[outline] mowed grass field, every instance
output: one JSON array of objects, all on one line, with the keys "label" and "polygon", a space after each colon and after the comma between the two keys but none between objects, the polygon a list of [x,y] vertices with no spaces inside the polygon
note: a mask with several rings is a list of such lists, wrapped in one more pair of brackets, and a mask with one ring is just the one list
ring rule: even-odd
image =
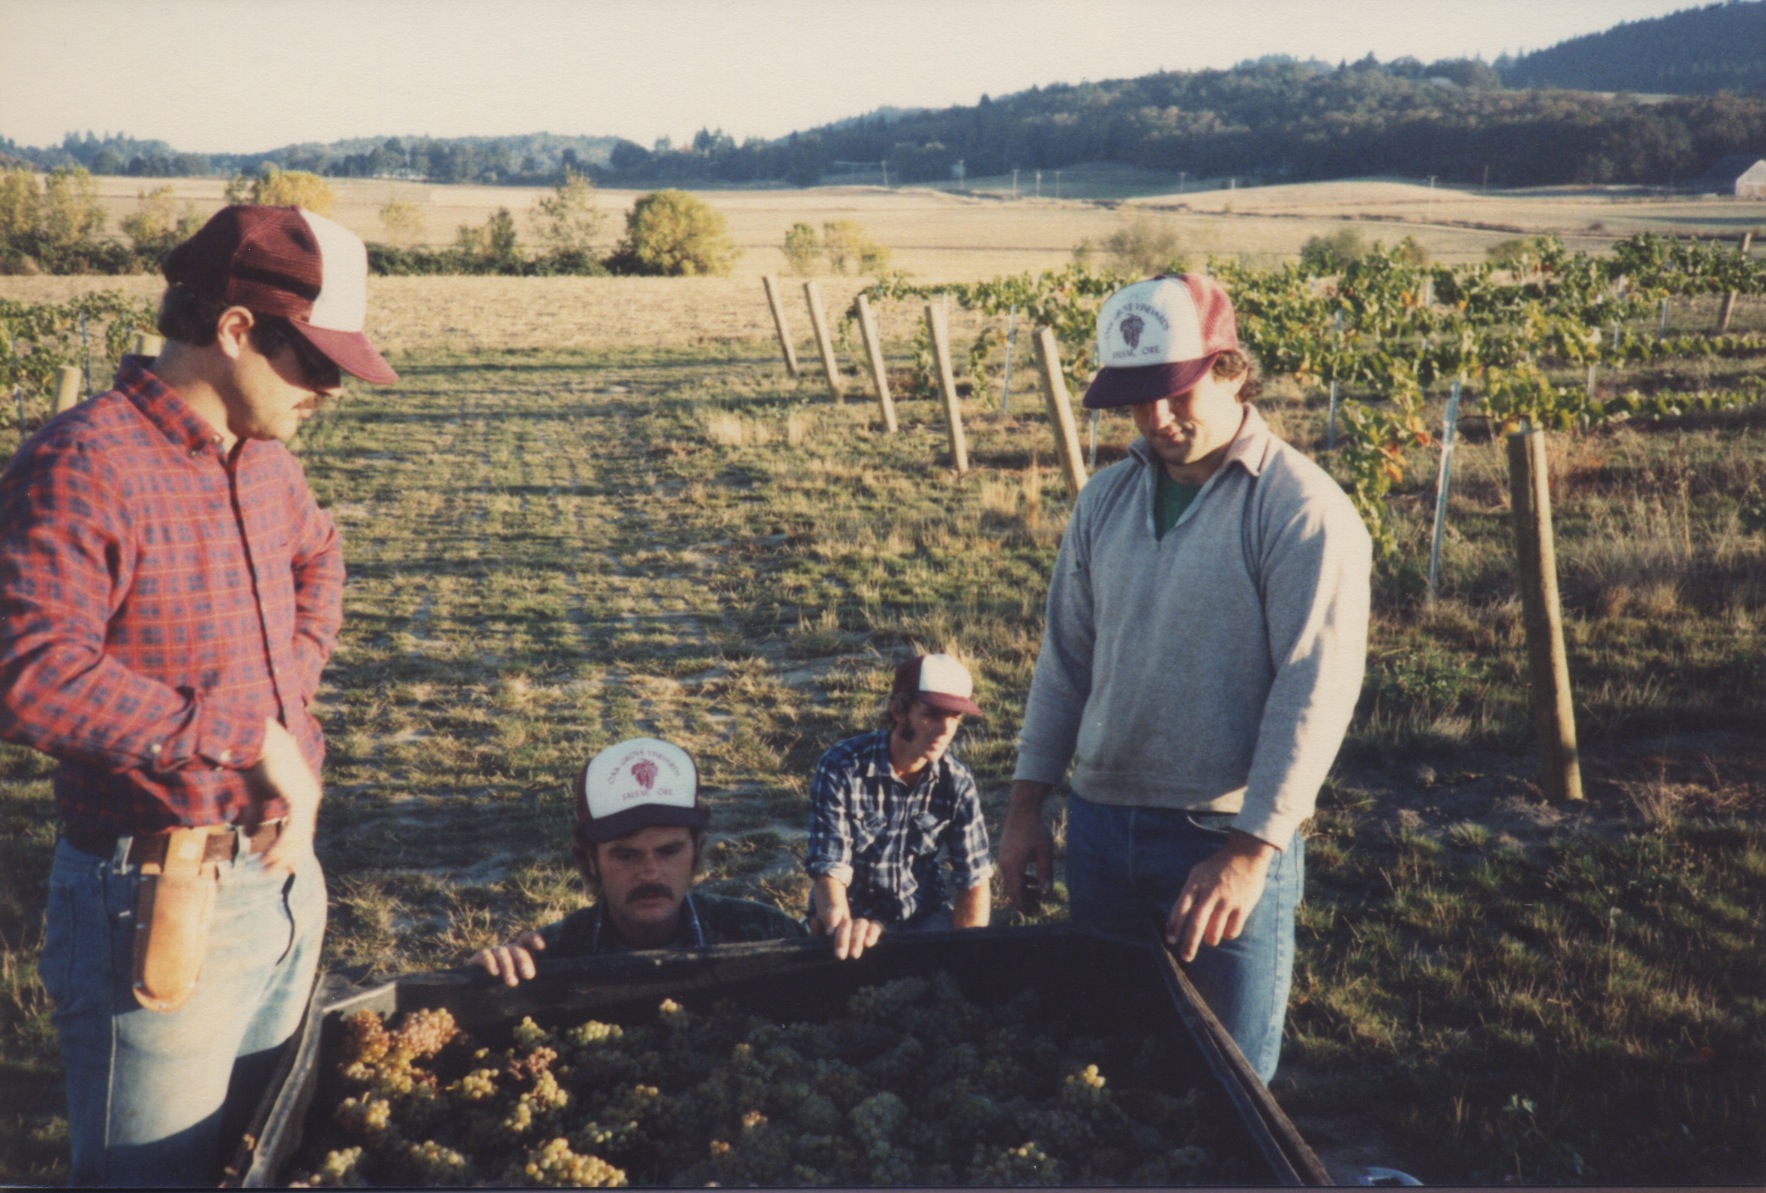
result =
[{"label": "mowed grass field", "polygon": [[[977,771],[996,835],[1052,561],[1069,508],[1027,356],[1018,355],[1007,418],[991,392],[964,399],[972,470],[951,472],[939,403],[904,399],[900,434],[886,435],[850,352],[847,401],[833,403],[817,377],[800,298],[792,296],[805,377],[786,378],[753,274],[729,279],[375,279],[370,320],[404,378],[388,391],[357,387],[305,430],[295,449],[347,542],[347,625],[318,709],[331,741],[319,846],[332,886],[328,963],[367,976],[458,964],[476,948],[557,916],[580,899],[564,846],[573,773],[594,749],[638,732],[677,739],[700,760],[715,821],[705,878],[713,889],[800,907],[807,777],[822,748],[873,723],[893,660],[918,649],[949,649],[971,663],[989,716],[966,727],[956,749]],[[1536,784],[1502,445],[1474,415],[1462,424],[1439,600],[1423,599],[1434,464],[1420,453],[1395,498],[1403,557],[1379,576],[1368,681],[1352,735],[1313,820],[1290,1038],[1273,1092],[1342,1180],[1369,1163],[1401,1168],[1435,1184],[1760,1182],[1766,1173],[1766,964],[1757,948],[1766,902],[1765,544],[1741,514],[1766,488],[1766,411],[1758,407],[1552,438],[1551,459],[1569,645],[1589,800],[1576,809],[1546,804]],[[54,1181],[66,1175],[58,1057],[36,968],[53,823],[45,759],[5,746],[0,766],[0,1182]],[[1328,463],[1320,398],[1278,381],[1262,405],[1282,433]],[[1738,389],[1750,361],[1652,365],[1650,388]],[[0,295],[45,300],[116,279],[0,279]],[[913,309],[884,311],[893,365],[905,366]],[[1099,425],[1099,465],[1118,459],[1133,429],[1118,417]],[[832,312],[861,282],[821,280]]]}]

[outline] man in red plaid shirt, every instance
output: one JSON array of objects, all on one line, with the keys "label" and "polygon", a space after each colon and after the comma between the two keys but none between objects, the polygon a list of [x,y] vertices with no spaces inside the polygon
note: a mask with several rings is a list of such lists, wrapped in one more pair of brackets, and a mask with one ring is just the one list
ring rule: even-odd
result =
[{"label": "man in red plaid shirt", "polygon": [[23,446],[0,481],[0,736],[56,756],[53,790],[61,830],[52,865],[41,976],[51,997],[66,1070],[74,1184],[214,1185],[277,1055],[300,1021],[316,969],[326,910],[324,879],[312,851],[324,739],[309,709],[340,626],[343,567],[337,533],[284,443],[341,384],[342,371],[381,385],[398,379],[364,335],[366,256],[362,241],[334,222],[299,208],[227,207],[167,257],[159,327],[168,343],[157,359],[126,358],[113,389],[51,420]]}]

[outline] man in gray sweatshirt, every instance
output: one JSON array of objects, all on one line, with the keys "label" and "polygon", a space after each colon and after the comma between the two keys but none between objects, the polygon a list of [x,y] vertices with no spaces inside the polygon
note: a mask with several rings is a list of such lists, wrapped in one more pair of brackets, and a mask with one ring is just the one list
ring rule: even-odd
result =
[{"label": "man in gray sweatshirt", "polygon": [[1312,461],[1274,436],[1251,404],[1257,384],[1251,357],[1239,348],[1231,300],[1211,277],[1180,275],[1135,283],[1110,296],[1098,315],[1100,372],[1084,397],[1088,408],[1128,407],[1141,434],[1125,460],[1093,476],[1077,501],[1051,577],[1045,634],[1028,697],[1010,801],[998,854],[1007,894],[1021,909],[1033,900],[1028,871],[1046,887],[1052,879],[1052,838],[1041,812],[1046,793],[1067,778],[1066,876],[1073,920],[1141,936],[1157,921],[1206,1000],[1265,1082],[1276,1072],[1292,970],[1295,912],[1303,881],[1302,826],[1340,746],[1359,694],[1365,662],[1371,558],[1370,536],[1340,486]]}]

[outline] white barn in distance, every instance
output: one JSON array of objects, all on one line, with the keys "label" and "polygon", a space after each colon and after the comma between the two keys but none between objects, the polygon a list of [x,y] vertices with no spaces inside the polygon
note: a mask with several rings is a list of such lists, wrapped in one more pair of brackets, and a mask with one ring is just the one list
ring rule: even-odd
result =
[{"label": "white barn in distance", "polygon": [[1701,179],[1702,188],[1711,193],[1746,199],[1766,200],[1766,154],[1726,155],[1717,160]]}]

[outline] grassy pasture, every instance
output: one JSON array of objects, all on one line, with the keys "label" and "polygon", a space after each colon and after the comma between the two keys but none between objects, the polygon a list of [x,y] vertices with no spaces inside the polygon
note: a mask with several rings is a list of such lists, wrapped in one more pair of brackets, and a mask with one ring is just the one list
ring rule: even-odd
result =
[{"label": "grassy pasture", "polygon": [[[455,964],[475,948],[574,907],[578,892],[561,844],[572,772],[594,748],[640,731],[673,737],[701,760],[714,811],[711,888],[799,906],[807,774],[821,748],[872,723],[892,659],[917,647],[950,649],[974,665],[989,717],[966,728],[957,750],[978,772],[996,834],[1051,563],[1069,507],[1025,355],[1014,368],[1013,421],[997,418],[991,396],[965,398],[972,471],[951,475],[938,403],[903,401],[901,434],[885,436],[859,375],[844,405],[826,398],[794,295],[803,379],[792,383],[778,363],[752,253],[736,279],[373,279],[371,325],[405,378],[390,392],[359,387],[308,427],[296,449],[347,540],[347,622],[318,709],[332,743],[319,847],[332,887],[328,963],[371,974]],[[1404,555],[1378,587],[1369,677],[1353,733],[1314,818],[1295,998],[1277,1096],[1337,1172],[1384,1163],[1439,1184],[1757,1182],[1766,1177],[1766,968],[1757,946],[1766,904],[1766,543],[1741,523],[1742,506],[1766,492],[1766,406],[1553,438],[1551,462],[1569,647],[1589,801],[1575,810],[1543,804],[1534,779],[1519,606],[1512,575],[1503,448],[1474,415],[1462,423],[1439,601],[1422,599],[1434,467],[1420,456],[1394,498]],[[0,746],[0,1182],[65,1178],[58,1058],[36,967],[53,824],[45,759]],[[1652,364],[1623,380],[1650,389],[1739,389],[1757,361]],[[1277,381],[1263,405],[1273,424],[1305,450],[1323,454],[1320,399]],[[117,279],[0,278],[0,294],[44,302]],[[1126,417],[1100,424],[1099,464],[1116,459],[1133,433]],[[893,365],[905,365],[911,309],[884,312]],[[1675,304],[1688,330],[1710,326],[1710,307]],[[832,312],[860,283],[821,283]],[[1305,224],[1273,212],[1258,228]],[[1234,232],[1254,221],[1216,214]]]}]

